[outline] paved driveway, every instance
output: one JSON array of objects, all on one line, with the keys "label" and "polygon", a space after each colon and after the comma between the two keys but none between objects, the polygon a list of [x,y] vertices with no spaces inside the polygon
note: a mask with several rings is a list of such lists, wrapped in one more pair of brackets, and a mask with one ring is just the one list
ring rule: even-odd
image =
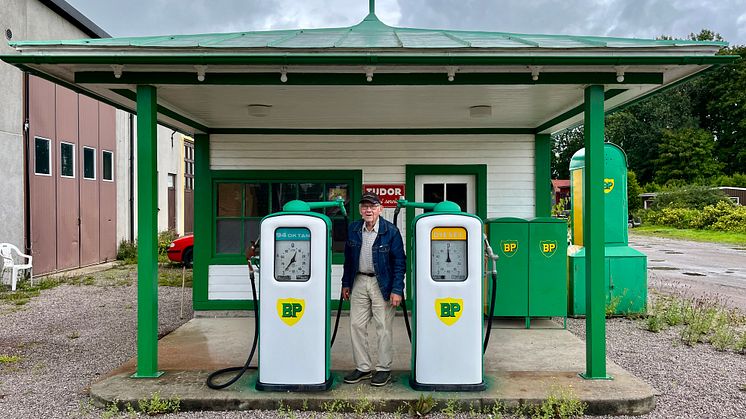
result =
[{"label": "paved driveway", "polygon": [[694,296],[715,295],[729,306],[737,307],[746,312],[746,247],[742,246],[695,242],[636,235],[631,230],[630,245],[648,255],[648,281],[651,288],[668,292],[675,291],[681,292]]}]

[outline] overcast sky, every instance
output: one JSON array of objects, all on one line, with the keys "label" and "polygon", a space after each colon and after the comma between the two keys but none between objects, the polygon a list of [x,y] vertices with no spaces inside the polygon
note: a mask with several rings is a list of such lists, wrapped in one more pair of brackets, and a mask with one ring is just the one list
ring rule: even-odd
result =
[{"label": "overcast sky", "polygon": [[[746,45],[746,0],[376,0],[376,13],[383,22],[392,26],[440,29],[458,29],[526,33],[588,35],[651,38],[663,35],[685,38],[690,33],[706,28],[719,33],[732,45]],[[334,27],[350,26],[362,20],[368,11],[368,0],[128,0],[117,2],[110,0],[66,0],[113,37],[173,34],[231,32],[258,30]]]}]

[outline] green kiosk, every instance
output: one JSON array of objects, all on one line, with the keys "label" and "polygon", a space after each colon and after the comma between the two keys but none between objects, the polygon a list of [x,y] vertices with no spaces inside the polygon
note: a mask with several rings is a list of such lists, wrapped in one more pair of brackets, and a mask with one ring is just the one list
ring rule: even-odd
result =
[{"label": "green kiosk", "polygon": [[[616,314],[645,313],[647,298],[647,256],[628,246],[627,160],[624,151],[616,145],[607,142],[604,147],[605,259],[605,282],[607,305]],[[568,297],[568,313],[573,316],[582,316],[586,314],[585,248],[583,246],[583,182],[585,163],[585,150],[581,149],[573,155],[570,165],[571,189],[571,244],[568,248],[568,268],[569,272]]]}]

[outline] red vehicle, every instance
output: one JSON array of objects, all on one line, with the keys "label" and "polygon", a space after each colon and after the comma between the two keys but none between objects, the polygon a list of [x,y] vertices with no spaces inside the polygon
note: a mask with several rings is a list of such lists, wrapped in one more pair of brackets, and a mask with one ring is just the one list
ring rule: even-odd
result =
[{"label": "red vehicle", "polygon": [[182,263],[187,267],[191,267],[193,262],[193,247],[194,239],[192,234],[186,235],[175,240],[169,244],[167,251],[168,258],[173,262]]}]

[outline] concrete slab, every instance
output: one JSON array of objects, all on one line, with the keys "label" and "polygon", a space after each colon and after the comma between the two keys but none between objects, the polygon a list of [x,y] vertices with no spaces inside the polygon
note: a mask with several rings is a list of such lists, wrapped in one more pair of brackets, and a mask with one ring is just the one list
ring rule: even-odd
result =
[{"label": "concrete slab", "polygon": [[[371,387],[367,382],[350,386],[342,382],[342,376],[354,368],[350,346],[348,317],[343,315],[332,354],[334,384],[330,391],[313,393],[261,392],[254,389],[256,370],[251,370],[229,389],[213,390],[204,385],[207,375],[217,369],[245,364],[253,335],[254,318],[195,318],[159,341],[159,369],[166,373],[157,379],[130,379],[137,362],[134,358],[90,387],[92,398],[99,404],[108,404],[117,400],[123,405],[129,402],[133,405],[157,391],[163,397],[180,397],[182,410],[221,410],[276,409],[282,405],[297,409],[330,410],[333,403],[346,402],[348,409],[373,404],[376,410],[395,411],[408,402],[419,398],[422,393],[409,388],[410,347],[402,317],[395,319],[394,352],[392,383],[382,388]],[[435,392],[431,395],[444,406],[447,400],[457,400],[465,410],[489,408],[498,400],[507,406],[540,403],[554,390],[571,388],[575,395],[588,404],[588,414],[638,415],[651,411],[655,405],[653,388],[609,360],[606,367],[613,380],[585,380],[577,375],[585,370],[585,343],[549,319],[533,320],[531,329],[523,328],[523,319],[496,321],[493,325],[491,341],[484,360],[487,390],[479,392]],[[370,329],[371,338],[376,334]]]}]

